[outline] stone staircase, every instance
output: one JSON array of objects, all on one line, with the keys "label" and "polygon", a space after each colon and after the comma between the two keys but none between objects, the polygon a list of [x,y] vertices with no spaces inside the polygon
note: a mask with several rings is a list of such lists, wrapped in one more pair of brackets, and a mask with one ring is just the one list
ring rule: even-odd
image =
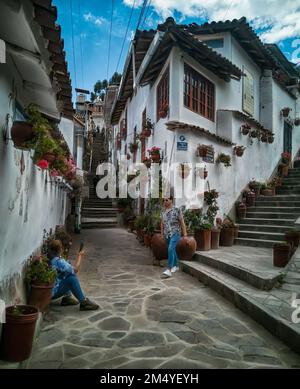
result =
[{"label": "stone staircase", "polygon": [[300,215],[300,169],[290,169],[287,177],[283,179],[283,185],[277,189],[277,195],[269,197],[264,196],[260,196],[256,202],[256,206],[247,208],[246,218],[239,220],[240,227],[238,237],[234,242],[238,245],[272,248],[274,244],[284,240],[284,233],[294,228],[295,221]]},{"label": "stone staircase", "polygon": [[93,144],[93,155],[91,167],[91,173],[89,176],[89,198],[86,198],[83,203],[82,208],[81,217],[82,215],[82,222],[81,224],[83,229],[100,228],[113,228],[117,226],[117,208],[114,209],[112,199],[108,198],[103,199],[99,199],[96,193],[94,186],[94,180],[96,171],[99,161],[103,161],[105,157],[104,146],[105,148],[103,137],[98,133]]}]

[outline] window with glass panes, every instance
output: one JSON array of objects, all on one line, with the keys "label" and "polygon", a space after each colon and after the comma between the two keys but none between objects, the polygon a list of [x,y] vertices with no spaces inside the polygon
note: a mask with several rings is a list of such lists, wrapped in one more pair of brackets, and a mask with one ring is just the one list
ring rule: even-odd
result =
[{"label": "window with glass panes", "polygon": [[165,72],[160,81],[157,87],[157,120],[159,120],[160,116],[159,112],[168,109],[169,103],[169,67]]},{"label": "window with glass panes", "polygon": [[186,64],[185,63],[184,72],[184,106],[193,111],[199,114],[212,121],[214,121],[215,113],[215,89],[214,84]]}]

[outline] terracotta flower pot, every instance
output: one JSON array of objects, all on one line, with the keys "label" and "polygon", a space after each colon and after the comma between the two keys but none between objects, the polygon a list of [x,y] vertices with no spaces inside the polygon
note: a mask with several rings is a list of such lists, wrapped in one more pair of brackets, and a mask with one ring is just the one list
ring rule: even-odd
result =
[{"label": "terracotta flower pot", "polygon": [[38,316],[38,311],[36,307],[25,305],[18,305],[17,308],[21,310],[21,314],[14,314],[14,307],[12,306],[6,308],[6,323],[3,324],[2,331],[0,352],[1,354],[1,359],[12,362],[19,362],[28,359],[31,353],[36,323]]},{"label": "terracotta flower pot", "polygon": [[198,150],[198,156],[204,158],[207,156],[208,152],[208,148],[203,146],[199,146],[201,147],[198,147],[197,152]]},{"label": "terracotta flower pot", "polygon": [[298,248],[300,240],[300,232],[294,231],[290,231],[292,232],[286,232],[285,235],[285,240],[290,244],[292,251],[293,251]]},{"label": "terracotta flower pot", "polygon": [[197,243],[197,250],[200,251],[209,251],[211,248],[211,230],[196,230],[194,234],[195,239]]},{"label": "terracotta flower pot", "polygon": [[262,135],[264,136],[261,136],[261,142],[266,143],[268,142],[268,137],[266,135]]},{"label": "terracotta flower pot", "polygon": [[244,150],[242,149],[235,149],[235,152],[236,156],[241,157],[243,156],[244,152]]},{"label": "terracotta flower pot", "polygon": [[238,205],[236,209],[237,213],[237,217],[240,219],[242,219],[246,217],[247,208],[245,204],[243,202],[243,205]]},{"label": "terracotta flower pot", "polygon": [[234,228],[224,228],[221,230],[220,237],[220,246],[229,247],[233,246],[234,242],[235,230]]},{"label": "terracotta flower pot", "polygon": [[274,193],[273,189],[262,189],[261,191],[261,195],[266,196],[273,196],[274,194]]},{"label": "terracotta flower pot", "polygon": [[165,240],[161,235],[162,234],[154,234],[151,241],[151,246],[154,257],[158,260],[163,260],[168,258],[168,249],[167,244]]},{"label": "terracotta flower pot", "polygon": [[45,312],[47,309],[51,301],[53,284],[33,284],[32,283],[30,292],[29,301],[28,300],[29,305],[34,306],[41,312]]},{"label": "terracotta flower pot", "polygon": [[193,236],[187,236],[189,237],[184,237],[180,239],[181,240],[177,243],[176,250],[177,254],[180,260],[191,260],[193,257],[196,251],[197,245],[196,241]]},{"label": "terracotta flower pot", "polygon": [[25,143],[33,140],[35,136],[35,132],[32,125],[24,121],[15,121],[11,129],[11,137],[14,143],[14,147],[18,148],[25,149],[27,150],[28,148],[25,144]]},{"label": "terracotta flower pot", "polygon": [[144,243],[146,247],[150,247],[151,245],[151,235],[146,233],[144,235]]},{"label": "terracotta flower pot", "polygon": [[288,245],[284,245],[276,244],[273,247],[273,265],[276,267],[284,267],[288,264],[290,257],[290,252],[291,248],[289,244]]},{"label": "terracotta flower pot", "polygon": [[289,113],[291,109],[289,108],[286,108],[282,109],[283,118],[284,117],[288,117],[289,115]]},{"label": "terracotta flower pot", "polygon": [[254,192],[249,192],[247,195],[246,200],[247,198],[247,204],[250,206],[255,206],[255,201],[256,197]]},{"label": "terracotta flower pot", "polygon": [[154,162],[159,162],[160,160],[160,154],[158,153],[151,153],[151,156],[152,162],[156,163]]},{"label": "terracotta flower pot", "polygon": [[269,136],[268,139],[268,143],[271,144],[274,142],[274,136]]},{"label": "terracotta flower pot", "polygon": [[281,169],[282,176],[284,177],[288,176],[289,170],[289,166],[283,166]]},{"label": "terracotta flower pot", "polygon": [[142,134],[143,136],[148,138],[149,137],[151,136],[151,130],[146,128],[144,130],[143,128]]},{"label": "terracotta flower pot", "polygon": [[220,239],[220,230],[212,230],[211,233],[211,249],[214,250],[219,249]]}]

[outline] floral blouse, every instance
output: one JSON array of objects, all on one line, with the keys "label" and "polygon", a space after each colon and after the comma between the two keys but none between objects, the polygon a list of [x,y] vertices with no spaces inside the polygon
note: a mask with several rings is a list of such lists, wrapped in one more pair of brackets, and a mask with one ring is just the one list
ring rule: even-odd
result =
[{"label": "floral blouse", "polygon": [[161,217],[163,224],[163,234],[165,238],[169,238],[172,236],[177,233],[181,234],[181,227],[180,220],[182,217],[182,213],[180,209],[174,207],[169,210],[165,210],[161,212]]}]

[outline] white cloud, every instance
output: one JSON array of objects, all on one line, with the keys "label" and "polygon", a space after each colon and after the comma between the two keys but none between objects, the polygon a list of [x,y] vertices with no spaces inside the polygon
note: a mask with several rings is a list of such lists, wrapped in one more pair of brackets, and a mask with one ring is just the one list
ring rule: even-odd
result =
[{"label": "white cloud", "polygon": [[132,7],[133,3],[135,8],[136,8],[140,7],[143,3],[143,0],[135,0],[135,3],[134,0],[123,0],[123,3],[127,6],[128,6]]},{"label": "white cloud", "polygon": [[106,19],[100,16],[101,17],[93,15],[90,11],[89,13],[83,15],[85,21],[90,22],[96,25],[96,26],[100,26],[104,24],[106,21]]},{"label": "white cloud", "polygon": [[[300,35],[300,11],[299,0],[289,0],[283,3],[282,0],[206,0],[205,2],[202,0],[152,0],[151,4],[160,17],[165,18],[169,16],[173,16],[176,11],[180,13],[180,20],[183,21],[185,17],[196,18],[200,18],[206,15],[210,21],[217,21],[245,17],[250,22],[254,29],[263,29],[264,31],[260,37],[265,41],[271,43],[277,43],[288,38],[292,38]],[[123,3],[128,6],[132,6],[134,0],[123,0]],[[141,5],[142,0],[136,0],[136,5]]]}]

